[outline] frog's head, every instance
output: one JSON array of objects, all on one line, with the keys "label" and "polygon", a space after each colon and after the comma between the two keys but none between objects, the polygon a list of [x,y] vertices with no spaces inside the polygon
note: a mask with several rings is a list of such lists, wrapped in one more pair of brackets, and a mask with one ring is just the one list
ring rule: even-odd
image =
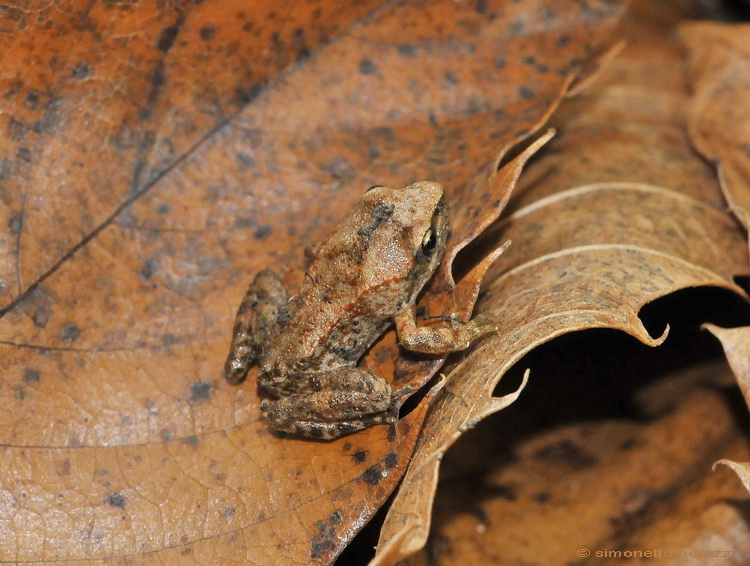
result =
[{"label": "frog's head", "polygon": [[449,213],[442,186],[436,182],[420,181],[399,189],[377,186],[372,187],[363,195],[361,206],[370,211],[370,224],[359,230],[359,234],[369,239],[367,259],[370,268],[363,270],[378,280],[371,283],[399,282],[403,286],[406,304],[411,303],[436,270],[446,247],[449,231]]}]

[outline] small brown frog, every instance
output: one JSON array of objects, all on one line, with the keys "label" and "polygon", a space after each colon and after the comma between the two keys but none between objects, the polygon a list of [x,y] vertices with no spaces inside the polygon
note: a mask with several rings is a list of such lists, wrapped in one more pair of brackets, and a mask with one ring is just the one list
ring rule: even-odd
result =
[{"label": "small brown frog", "polygon": [[449,230],[449,214],[441,184],[423,181],[398,189],[376,186],[369,188],[355,208],[315,250],[299,293],[289,299],[279,277],[268,268],[258,274],[250,286],[237,313],[230,352],[225,365],[226,379],[233,385],[243,380],[250,366],[259,363],[258,387],[262,395],[273,398],[261,402],[261,410],[273,429],[329,440],[376,424],[396,422],[391,386],[383,379],[355,366],[366,350],[395,321],[400,346],[417,353],[439,354],[465,349],[476,337],[495,330],[495,325],[481,317],[465,322],[453,320],[450,327],[416,327],[415,302],[420,291],[435,272],[446,246]]}]

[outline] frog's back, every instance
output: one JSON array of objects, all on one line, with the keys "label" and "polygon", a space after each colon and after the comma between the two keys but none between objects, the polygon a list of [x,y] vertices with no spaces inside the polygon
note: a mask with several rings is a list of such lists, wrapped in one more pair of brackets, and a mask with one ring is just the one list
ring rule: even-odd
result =
[{"label": "frog's back", "polygon": [[[354,364],[375,339],[390,325],[392,317],[413,305],[417,294],[434,271],[445,244],[447,233],[447,211],[443,199],[442,187],[435,183],[421,182],[402,189],[375,187],[367,192],[356,207],[318,247],[298,294],[289,302],[286,324],[279,331],[265,352],[264,371],[314,371],[324,369],[332,364]],[[424,247],[433,233],[436,237],[431,242],[435,253],[425,254]]]},{"label": "frog's back", "polygon": [[375,289],[365,293],[350,279],[343,280],[333,277],[318,278],[316,285],[308,278],[300,293],[289,301],[285,325],[273,340],[267,352],[264,365],[268,370],[286,368],[293,371],[323,371],[337,365],[354,365],[368,347],[390,325],[390,319],[395,313],[391,305],[380,304],[376,307],[372,302],[372,297],[378,295]]}]

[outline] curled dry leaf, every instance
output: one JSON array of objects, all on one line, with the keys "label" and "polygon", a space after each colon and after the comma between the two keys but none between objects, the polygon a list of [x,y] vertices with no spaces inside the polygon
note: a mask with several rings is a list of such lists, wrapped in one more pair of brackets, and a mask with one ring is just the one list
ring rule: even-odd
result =
[{"label": "curled dry leaf", "polygon": [[491,395],[504,373],[531,349],[564,333],[591,328],[617,328],[652,346],[660,344],[664,337],[651,337],[637,316],[643,305],[679,290],[699,286],[715,286],[746,296],[731,277],[749,272],[744,234],[725,211],[716,175],[686,143],[686,128],[684,79],[680,76],[679,49],[661,33],[637,29],[637,14],[627,27],[638,40],[629,45],[593,89],[566,103],[552,119],[562,132],[528,168],[509,207],[514,212],[483,238],[488,248],[509,238],[513,244],[484,280],[486,291],[476,309],[494,314],[502,323],[498,334],[483,340],[448,376],[428,416],[411,465],[388,514],[381,536],[376,563],[390,564],[409,555],[425,544],[440,461],[451,443],[481,419],[505,406],[505,401]]},{"label": "curled dry leaf", "polygon": [[750,328],[746,327],[730,328],[721,328],[712,324],[705,324],[704,327],[714,335],[720,342],[747,404],[750,406]]},{"label": "curled dry leaf", "polygon": [[[688,116],[691,141],[702,154],[717,165],[723,192],[734,213],[747,229],[750,203],[750,114],[745,104],[737,102],[744,100],[750,87],[750,27],[746,25],[733,26],[703,22],[685,25],[681,29],[681,36],[689,51],[690,75],[693,91]],[[750,405],[750,331],[747,327],[727,329],[708,324],[706,328],[719,339],[748,406]],[[746,488],[750,490],[749,464],[720,459],[717,463],[727,465],[735,471]]]},{"label": "curled dry leaf", "polygon": [[[439,465],[443,454],[459,435],[485,417],[508,405],[506,399],[491,396],[502,375],[530,350],[564,333],[593,328],[617,328],[654,347],[663,339],[650,337],[637,315],[645,304],[678,290],[703,285],[728,288],[742,295],[743,291],[731,282],[731,272],[743,263],[743,239],[731,217],[674,191],[644,185],[623,183],[594,185],[570,190],[541,200],[517,211],[500,225],[499,231],[515,243],[504,256],[503,271],[492,269],[484,281],[487,294],[479,304],[480,312],[489,312],[502,322],[497,335],[487,339],[450,373],[428,416],[421,441],[386,522],[384,533],[384,564],[421,548],[426,538]],[[736,252],[728,257],[721,252],[718,243],[731,242]],[[550,218],[564,218],[566,222],[549,222]],[[397,525],[396,533],[387,529]]]},{"label": "curled dry leaf", "polygon": [[741,463],[726,459],[720,459],[714,465],[714,470],[716,470],[718,465],[723,465],[728,467],[735,472],[747,490],[750,491],[750,462],[743,462]]},{"label": "curled dry leaf", "polygon": [[[703,326],[719,339],[731,368],[739,385],[746,403],[750,408],[750,328],[746,327],[732,328],[721,328],[712,324],[707,324]],[[713,469],[716,470],[716,464],[722,464],[728,466],[737,474],[745,488],[750,492],[750,462],[740,463],[725,459],[716,462]]]},{"label": "curled dry leaf", "polygon": [[750,90],[750,25],[729,26],[715,23],[701,22],[684,25],[681,29],[681,37],[689,52],[690,79],[693,91],[688,112],[688,130],[691,141],[703,155],[717,165],[724,194],[730,206],[739,208],[737,215],[747,228],[747,212],[750,208],[750,110],[746,104],[740,103]]},{"label": "curled dry leaf", "polygon": [[[225,385],[221,373],[234,310],[251,276],[267,264],[286,269],[291,286],[301,279],[305,248],[326,233],[372,183],[399,185],[425,178],[441,181],[456,204],[463,202],[459,191],[498,149],[526,138],[555,105],[583,60],[605,39],[623,8],[610,2],[482,2],[475,6],[448,1],[343,5],[337,2],[255,3],[251,12],[224,0],[195,3],[93,3],[72,12],[55,5],[31,11],[16,7],[4,13],[1,133],[0,190],[3,218],[2,307],[2,409],[0,416],[0,518],[0,557],[8,561],[140,560],[145,563],[330,562],[389,495],[405,471],[427,403],[390,428],[380,426],[327,445],[272,435],[260,417],[252,377],[242,388]],[[391,334],[365,361],[379,375],[391,375],[395,361]],[[499,204],[482,213],[497,216]]]}]

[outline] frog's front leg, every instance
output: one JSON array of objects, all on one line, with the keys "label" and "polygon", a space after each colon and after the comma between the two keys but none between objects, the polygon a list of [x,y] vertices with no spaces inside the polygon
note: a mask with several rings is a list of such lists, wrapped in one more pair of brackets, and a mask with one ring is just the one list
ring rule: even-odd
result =
[{"label": "frog's front leg", "polygon": [[261,347],[267,340],[274,326],[277,322],[280,309],[287,303],[288,295],[278,275],[270,269],[265,269],[258,273],[247,291],[237,312],[230,349],[225,365],[225,377],[229,383],[236,384],[243,380],[248,370],[257,360]]},{"label": "frog's front leg", "polygon": [[481,314],[467,322],[451,319],[451,326],[433,327],[416,327],[414,308],[403,311],[394,317],[397,331],[399,344],[406,349],[415,352],[430,354],[439,354],[464,350],[477,338],[497,330],[497,324],[490,316]]},{"label": "frog's front leg", "polygon": [[[394,422],[398,419],[390,410],[392,402],[391,386],[384,380],[363,370],[343,367],[332,371],[294,377],[294,392],[288,392],[276,400],[261,402],[261,410],[273,429],[324,439],[331,439],[378,424]],[[266,379],[261,379],[261,388]]]}]

